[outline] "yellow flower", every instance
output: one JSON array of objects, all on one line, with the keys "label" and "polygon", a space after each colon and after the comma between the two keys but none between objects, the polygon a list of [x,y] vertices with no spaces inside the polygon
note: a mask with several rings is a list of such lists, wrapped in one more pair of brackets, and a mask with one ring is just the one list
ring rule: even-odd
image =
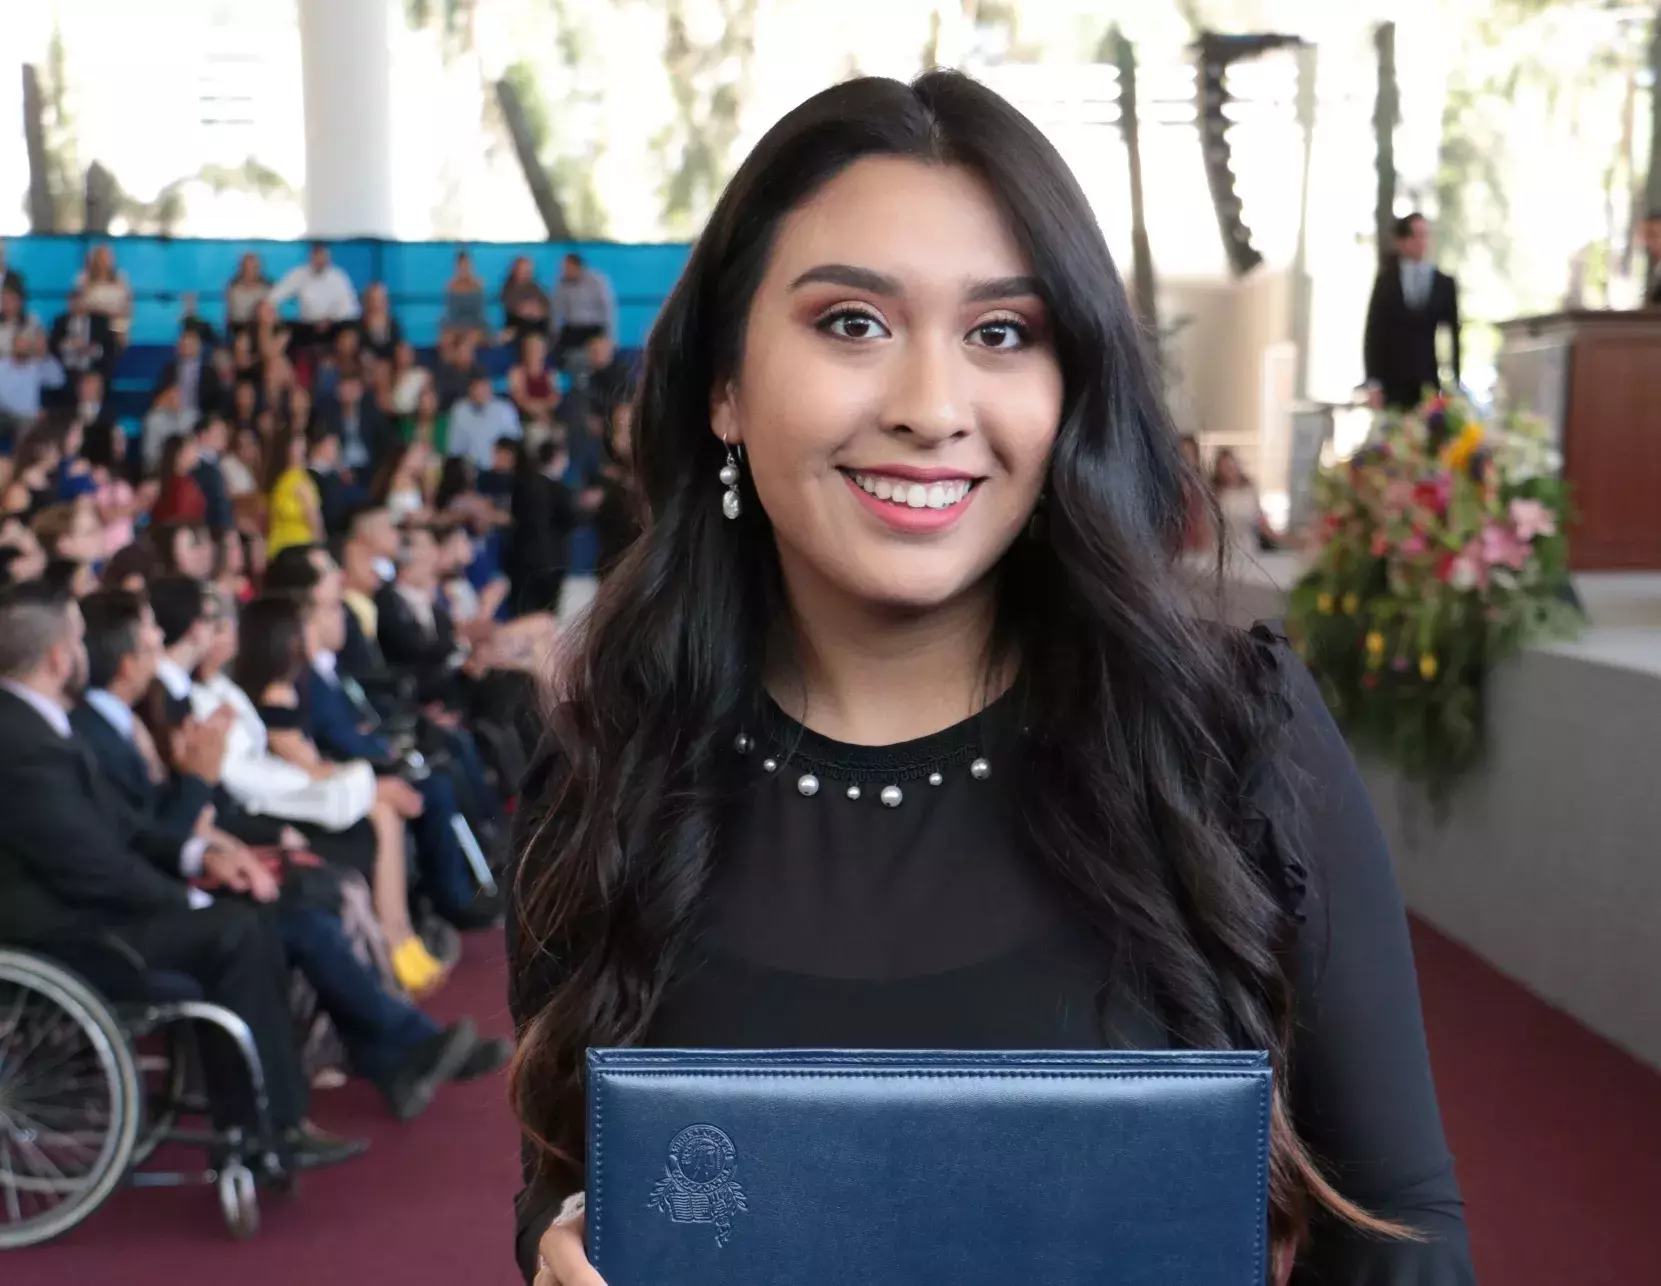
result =
[{"label": "yellow flower", "polygon": [[1366,636],[1365,645],[1368,656],[1368,662],[1369,668],[1376,668],[1381,664],[1386,644],[1384,636],[1376,630],[1371,632]]},{"label": "yellow flower", "polygon": [[1342,602],[1342,609],[1345,614],[1352,615],[1356,612],[1359,606],[1359,597],[1355,592],[1351,592],[1344,595]]},{"label": "yellow flower", "polygon": [[1445,447],[1442,453],[1442,463],[1455,472],[1461,472],[1468,468],[1472,459],[1483,443],[1484,435],[1481,425],[1473,422],[1465,425],[1457,437]]},{"label": "yellow flower", "polygon": [[1421,655],[1419,662],[1419,672],[1422,679],[1428,682],[1434,680],[1438,672],[1439,665],[1437,659],[1433,653],[1427,652]]},{"label": "yellow flower", "polygon": [[1334,601],[1331,593],[1323,592],[1317,596],[1317,609],[1322,614],[1331,614],[1333,610],[1333,605]]}]

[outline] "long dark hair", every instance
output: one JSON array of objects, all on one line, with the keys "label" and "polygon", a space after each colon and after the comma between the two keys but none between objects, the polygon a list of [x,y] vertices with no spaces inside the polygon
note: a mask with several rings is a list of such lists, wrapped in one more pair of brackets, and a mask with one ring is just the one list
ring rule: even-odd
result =
[{"label": "long dark hair", "polygon": [[739,789],[731,749],[762,691],[765,656],[787,607],[771,527],[746,473],[739,520],[723,519],[713,485],[724,455],[708,421],[711,391],[738,372],[746,318],[782,220],[848,165],[873,154],[964,166],[983,177],[1042,286],[1066,390],[1037,532],[1011,546],[998,573],[997,656],[1020,658],[1016,696],[1029,732],[1017,785],[1026,849],[1058,881],[1103,942],[1103,980],[1142,984],[1182,1046],[1269,1049],[1277,1075],[1272,1134],[1272,1230],[1284,1247],[1303,1238],[1312,1201],[1359,1227],[1394,1233],[1331,1189],[1296,1135],[1286,1107],[1295,924],[1249,839],[1245,774],[1254,754],[1272,747],[1286,716],[1265,644],[1198,620],[1176,568],[1193,476],[1165,413],[1127,296],[1082,190],[1048,140],[1011,105],[965,76],[931,71],[910,85],[877,77],[851,80],[809,99],[768,132],[728,186],[650,334],[637,406],[631,461],[648,517],[646,532],[603,584],[549,715],[560,763],[556,778],[532,806],[517,887],[521,915],[515,979],[549,979],[552,996],[525,1026],[514,1072],[515,1103],[551,1184],[579,1175],[583,1154],[582,1068],[585,1048],[640,1041],[695,925],[726,807]]},{"label": "long dark hair", "polygon": [[372,479],[369,491],[369,500],[372,506],[384,507],[415,443],[409,442],[401,445],[386,454]]},{"label": "long dark hair", "polygon": [[297,596],[275,593],[254,599],[242,609],[239,648],[233,671],[234,680],[252,702],[259,703],[266,689],[276,683],[295,683],[305,670],[304,621],[305,607]]}]

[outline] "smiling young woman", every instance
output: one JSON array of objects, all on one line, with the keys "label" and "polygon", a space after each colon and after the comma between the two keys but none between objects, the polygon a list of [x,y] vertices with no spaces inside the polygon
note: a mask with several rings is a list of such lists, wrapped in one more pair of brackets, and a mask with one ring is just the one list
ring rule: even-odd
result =
[{"label": "smiling young woman", "polygon": [[1277,1072],[1270,1197],[1278,1267],[1330,1282],[1446,1286],[1472,1279],[1457,1190],[1437,1117],[1401,900],[1362,785],[1308,678],[1266,630],[1243,634],[1195,619],[1175,564],[1195,483],[1160,403],[1124,290],[1083,193],[1044,136],[998,96],[957,74],[931,72],[914,83],[855,79],[808,100],[764,137],[721,199],[649,341],[633,443],[646,530],[604,585],[549,710],[551,752],[526,795],[515,894],[512,1001],[522,1036],[513,1085],[528,1144],[517,1244],[522,1271],[551,1286],[594,1286],[582,1254],[583,1054],[588,1046],[1060,1049],[1111,1046],[1269,1049]]}]

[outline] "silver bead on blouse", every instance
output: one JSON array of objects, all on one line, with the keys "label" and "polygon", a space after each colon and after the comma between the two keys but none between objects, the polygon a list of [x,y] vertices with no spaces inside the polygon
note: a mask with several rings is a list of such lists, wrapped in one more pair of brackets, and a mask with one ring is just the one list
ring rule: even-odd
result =
[{"label": "silver bead on blouse", "polygon": [[930,786],[937,787],[943,784],[944,778],[940,772],[936,771],[929,774],[927,779]]},{"label": "silver bead on blouse", "polygon": [[977,758],[970,764],[969,769],[971,776],[977,780],[985,780],[990,777],[991,768],[989,762],[984,758]]},{"label": "silver bead on blouse", "polygon": [[898,785],[890,785],[882,788],[879,797],[882,804],[888,808],[897,808],[903,801],[903,793]]},{"label": "silver bead on blouse", "polygon": [[762,761],[762,766],[765,772],[772,773],[777,770],[778,764],[776,760],[772,758],[767,758]]},{"label": "silver bead on blouse", "polygon": [[861,789],[859,785],[855,784],[850,784],[846,790],[846,796],[849,800],[856,801],[861,798]]},{"label": "silver bead on blouse", "polygon": [[817,794],[820,788],[820,783],[817,777],[809,773],[801,775],[797,782],[797,790],[803,797],[811,797]]},{"label": "silver bead on blouse", "polygon": [[736,738],[734,744],[736,751],[741,754],[748,754],[754,745],[753,739],[746,734],[740,733]]}]

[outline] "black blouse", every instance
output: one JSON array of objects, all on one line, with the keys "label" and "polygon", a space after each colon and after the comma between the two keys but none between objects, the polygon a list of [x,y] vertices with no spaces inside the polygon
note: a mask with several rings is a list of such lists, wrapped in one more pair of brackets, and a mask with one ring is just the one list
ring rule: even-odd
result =
[{"label": "black blouse", "polygon": [[[1021,856],[1008,767],[1020,744],[1007,698],[972,719],[922,740],[881,748],[835,744],[770,709],[747,749],[755,784],[725,831],[698,942],[651,1024],[647,1043],[661,1046],[1003,1049],[1164,1048],[1172,1044],[1154,1006],[1125,991],[1101,997],[1105,954],[1061,892]],[[1337,1286],[1459,1286],[1474,1280],[1457,1188],[1432,1085],[1403,905],[1382,836],[1353,760],[1301,664],[1276,649],[1292,695],[1291,771],[1258,776],[1299,782],[1296,799],[1281,799],[1265,783],[1253,804],[1258,855],[1301,924],[1290,1091],[1296,1127],[1340,1190],[1371,1212],[1421,1230],[1422,1242],[1381,1242],[1330,1222],[1317,1226],[1292,1281]],[[518,1201],[518,1260],[529,1279],[536,1245],[563,1195],[530,1182]],[[515,984],[512,1005],[521,1026],[545,998]]]}]

